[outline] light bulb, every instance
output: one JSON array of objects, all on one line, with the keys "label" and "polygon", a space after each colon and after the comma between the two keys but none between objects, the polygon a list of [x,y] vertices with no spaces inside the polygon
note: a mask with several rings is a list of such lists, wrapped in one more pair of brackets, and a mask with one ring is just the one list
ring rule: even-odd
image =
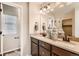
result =
[{"label": "light bulb", "polygon": [[47,9],[50,9],[50,6],[48,4]]},{"label": "light bulb", "polygon": [[42,13],[42,10],[40,10],[40,13]]},{"label": "light bulb", "polygon": [[43,11],[46,11],[46,8],[43,8]]}]

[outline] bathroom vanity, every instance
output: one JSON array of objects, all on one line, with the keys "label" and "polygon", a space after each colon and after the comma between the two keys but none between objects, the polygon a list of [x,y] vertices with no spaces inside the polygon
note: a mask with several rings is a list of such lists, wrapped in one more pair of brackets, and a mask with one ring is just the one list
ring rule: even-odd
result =
[{"label": "bathroom vanity", "polygon": [[[31,55],[34,56],[78,56],[79,54],[79,43],[77,42],[72,41],[68,42],[56,40],[52,40],[47,38],[40,35],[33,35],[29,36],[31,37]],[[59,37],[58,39],[60,39]]]}]

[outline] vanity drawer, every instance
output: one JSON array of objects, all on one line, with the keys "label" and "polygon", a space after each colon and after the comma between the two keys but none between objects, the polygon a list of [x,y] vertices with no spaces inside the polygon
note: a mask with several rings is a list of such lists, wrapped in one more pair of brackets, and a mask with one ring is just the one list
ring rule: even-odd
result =
[{"label": "vanity drawer", "polygon": [[42,56],[50,56],[50,51],[47,50],[40,46],[39,49],[39,55]]},{"label": "vanity drawer", "polygon": [[38,40],[34,38],[31,37],[32,42],[37,43],[38,45]]},{"label": "vanity drawer", "polygon": [[55,46],[52,46],[52,54],[55,54],[61,56],[75,56],[77,55],[73,53],[60,48]]},{"label": "vanity drawer", "polygon": [[49,50],[50,50],[50,44],[46,43],[42,41],[39,41],[39,45]]}]

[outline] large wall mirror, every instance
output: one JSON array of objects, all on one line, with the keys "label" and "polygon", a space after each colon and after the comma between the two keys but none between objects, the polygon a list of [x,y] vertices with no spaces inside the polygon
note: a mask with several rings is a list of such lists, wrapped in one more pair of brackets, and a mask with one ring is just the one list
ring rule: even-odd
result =
[{"label": "large wall mirror", "polygon": [[[41,15],[41,19],[40,24],[41,22],[41,26],[42,28],[42,23],[45,23],[46,25],[45,24],[46,28],[46,33],[49,27],[50,28],[56,27],[57,28],[57,32],[59,32],[55,35],[57,36],[58,34],[58,37],[62,37],[60,36],[62,32],[62,34],[63,38],[65,35],[69,36],[70,40],[74,40],[72,39],[76,40],[78,40],[74,38],[75,36],[75,27],[74,29],[75,25],[75,22],[74,24],[75,18],[75,10],[73,6],[73,2],[72,4],[59,8],[54,9],[53,11],[45,14]],[[43,31],[41,28],[41,33]],[[51,2],[51,4],[52,4],[52,3]],[[64,11],[65,10],[67,11]],[[54,15],[54,16],[53,17],[53,15]]]},{"label": "large wall mirror", "polygon": [[[51,12],[44,14],[39,14],[41,15],[41,19],[40,24],[41,22],[41,26],[42,28],[44,22],[45,24],[46,30],[45,30],[48,38],[49,37],[51,36],[53,39],[55,37],[57,40],[57,37],[63,38],[64,36],[64,32],[62,26],[62,21],[63,17],[59,16],[57,16],[59,15],[52,12]],[[43,29],[41,29],[41,32],[43,32]]]}]

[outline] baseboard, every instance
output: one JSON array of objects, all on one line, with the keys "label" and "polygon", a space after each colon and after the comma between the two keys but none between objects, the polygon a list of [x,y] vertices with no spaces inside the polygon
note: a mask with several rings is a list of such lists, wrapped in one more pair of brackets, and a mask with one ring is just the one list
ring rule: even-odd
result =
[{"label": "baseboard", "polygon": [[17,49],[14,49],[3,52],[4,55],[10,53],[11,53],[17,50],[18,51],[20,51],[20,48],[15,48]]},{"label": "baseboard", "polygon": [[31,54],[27,54],[26,56],[33,56]]}]

